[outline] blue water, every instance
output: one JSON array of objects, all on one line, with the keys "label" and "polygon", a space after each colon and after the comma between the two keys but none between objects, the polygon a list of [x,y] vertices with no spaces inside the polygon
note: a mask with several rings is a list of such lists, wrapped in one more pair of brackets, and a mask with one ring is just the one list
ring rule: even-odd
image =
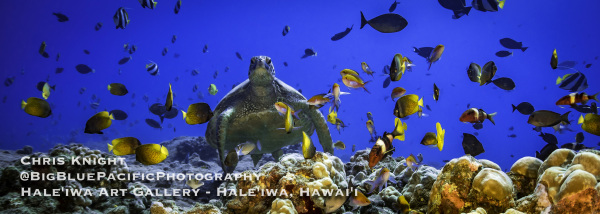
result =
[{"label": "blue water", "polygon": [[[1,104],[0,149],[17,149],[31,144],[35,151],[45,151],[58,143],[79,142],[91,147],[104,149],[107,142],[116,137],[135,136],[143,143],[156,143],[184,135],[204,135],[207,124],[188,126],[180,117],[165,120],[162,130],[151,128],[143,121],[147,118],[159,119],[148,111],[148,106],[156,102],[164,103],[169,83],[173,85],[176,106],[185,109],[192,103],[205,102],[214,107],[233,85],[246,79],[250,58],[256,55],[272,56],[278,78],[297,89],[301,89],[305,97],[327,92],[333,83],[339,83],[343,91],[350,91],[352,95],[343,96],[339,117],[349,126],[340,134],[330,125],[332,139],[344,141],[348,148],[335,153],[345,161],[349,160],[351,144],[356,144],[357,150],[372,146],[365,124],[367,111],[373,112],[377,134],[392,130],[394,125],[393,102],[386,98],[393,87],[402,86],[411,94],[421,95],[433,111],[424,110],[428,117],[403,120],[409,124],[405,142],[395,141],[396,151],[392,156],[405,156],[422,153],[426,163],[441,165],[442,161],[463,155],[462,133],[476,133],[487,151],[477,157],[492,160],[506,170],[521,156],[532,156],[546,144],[527,122],[527,116],[512,112],[511,104],[529,101],[538,110],[552,110],[560,113],[572,110],[570,118],[573,122],[570,126],[575,132],[555,133],[560,144],[575,141],[575,134],[583,130],[575,122],[581,114],[568,108],[564,109],[554,105],[557,99],[569,93],[555,85],[556,78],[573,70],[552,70],[549,65],[552,49],[558,49],[559,62],[570,60],[578,62],[575,68],[587,75],[590,86],[585,92],[592,95],[600,91],[597,72],[600,43],[596,23],[600,18],[598,1],[579,1],[575,4],[564,1],[508,1],[500,12],[481,12],[473,9],[470,14],[457,20],[451,19],[452,11],[443,8],[435,1],[406,0],[401,2],[395,12],[406,18],[410,24],[401,32],[386,34],[378,32],[369,26],[359,30],[361,10],[368,20],[386,12],[393,1],[196,1],[184,0],[179,15],[173,14],[174,0],[161,0],[154,10],[142,8],[137,1],[0,1],[2,38],[0,42],[2,53],[0,75],[2,82],[8,77],[17,76],[10,87],[0,85],[0,98],[7,96],[6,102]],[[511,77],[517,85],[513,91],[504,91],[493,85],[479,86],[467,79],[466,68],[472,61],[482,65],[492,59],[498,67],[496,77]],[[48,101],[53,105],[51,118],[38,118],[24,113],[20,108],[20,101],[31,97],[42,97],[35,85],[49,76],[51,86],[57,84]],[[85,122],[98,111],[120,109],[130,114],[125,122],[115,121],[103,136],[83,133]],[[384,90],[382,68],[390,63],[395,52],[412,58],[417,67]],[[457,120],[468,104],[490,113],[497,112],[496,126],[485,120],[482,131]],[[347,89],[340,80],[339,71],[347,67],[360,72],[371,93]],[[440,122],[446,131],[444,151],[440,151],[418,144],[426,132],[435,132],[435,122]],[[441,59],[428,72],[426,60],[413,52],[413,47],[433,47],[439,44],[446,47]],[[513,57],[499,58],[493,54],[504,49],[498,41],[506,36],[522,42],[528,49],[525,53],[515,49]],[[112,17],[119,7],[126,7],[131,21],[125,29],[115,29]],[[122,97],[111,95],[106,86],[112,82],[124,83],[130,92]],[[122,50],[125,43],[135,44],[138,48],[129,64],[117,65],[118,60],[130,55]],[[143,67],[151,60],[159,64],[160,76],[150,76]],[[354,24],[354,29],[344,39],[333,42],[330,37]],[[596,147],[600,137],[585,132],[585,146]],[[80,74],[75,69],[76,64],[88,64],[96,73]],[[363,73],[360,65],[364,60],[375,72],[375,79]],[[50,59],[43,58],[38,52],[41,41],[46,41]],[[440,100],[436,103],[432,98],[433,82],[440,88]],[[89,105],[93,93],[101,100],[98,109],[91,109]],[[70,17],[68,22],[58,22],[52,12],[60,12]],[[299,59],[310,46],[317,52],[317,56]],[[214,96],[209,95],[207,89],[212,82],[220,91]],[[205,98],[201,99],[191,89],[197,83]],[[285,38],[281,33],[286,24],[292,28]],[[65,67],[64,73],[54,74],[56,67]],[[93,30],[97,22],[103,22],[102,30]],[[200,75],[190,76],[191,69],[199,69]],[[167,57],[160,54],[166,46],[169,50]],[[209,48],[209,53],[201,53],[205,43]],[[146,103],[141,99],[145,94],[151,99]],[[243,60],[236,59],[235,52],[241,53]],[[170,38],[177,34],[177,40],[173,45]],[[78,90],[83,87],[88,89],[81,95]],[[54,60],[57,53],[61,54],[59,62]],[[551,128],[544,128],[544,132],[554,133]],[[215,80],[212,76],[217,69],[219,73]],[[593,65],[587,70],[584,61]],[[83,54],[84,49],[90,50],[90,55]],[[321,109],[326,115],[328,106]],[[514,133],[518,138],[506,137]]]}]

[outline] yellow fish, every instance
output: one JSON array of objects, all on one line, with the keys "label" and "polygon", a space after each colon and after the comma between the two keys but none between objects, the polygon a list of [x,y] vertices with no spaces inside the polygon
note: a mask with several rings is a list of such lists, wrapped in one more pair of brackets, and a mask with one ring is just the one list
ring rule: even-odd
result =
[{"label": "yellow fish", "polygon": [[167,158],[169,154],[167,148],[159,144],[143,144],[145,145],[138,146],[135,151],[136,156],[136,160],[145,165],[152,165],[157,164],[161,162]]},{"label": "yellow fish", "polygon": [[350,75],[345,75],[342,79],[343,82],[347,87],[356,89],[357,88],[363,88],[367,93],[371,93],[366,89],[365,85],[371,81],[364,82],[363,80],[356,76]]},{"label": "yellow fish", "polygon": [[181,110],[183,117],[187,124],[192,125],[198,124],[202,124],[207,122],[211,119],[213,115],[213,111],[211,110],[209,105],[205,103],[197,103],[189,105],[187,114],[185,111]]},{"label": "yellow fish", "polygon": [[50,95],[50,85],[46,82],[43,87],[42,92],[43,92],[42,95],[44,99],[48,99]]},{"label": "yellow fish", "polygon": [[51,115],[51,109],[49,103],[45,100],[34,97],[29,97],[31,98],[28,98],[26,103],[23,99],[21,103],[21,108],[28,114],[34,116],[45,118]]},{"label": "yellow fish", "polygon": [[337,113],[331,106],[329,109],[329,113],[327,117],[327,121],[334,125],[336,125],[337,121]]},{"label": "yellow fish", "polygon": [[395,128],[391,134],[394,136],[394,139],[397,139],[401,141],[405,141],[405,131],[407,128],[407,124],[402,122],[399,118],[395,118]]},{"label": "yellow fish", "polygon": [[578,124],[582,124],[582,129],[587,132],[595,135],[600,136],[600,115],[591,113],[589,113],[585,115],[586,116],[581,115],[578,121]]},{"label": "yellow fish", "polygon": [[428,70],[430,69],[432,64],[440,59],[443,52],[445,48],[444,45],[440,44],[438,45],[437,45],[431,53],[431,54],[427,60],[429,62],[429,66]]},{"label": "yellow fish", "polygon": [[551,67],[552,69],[556,69],[558,66],[557,52],[555,48],[552,54],[551,61],[551,63],[550,61]]},{"label": "yellow fish", "polygon": [[407,95],[403,96],[396,101],[396,104],[394,110],[394,115],[398,117],[399,118],[403,118],[413,114],[420,110],[423,105],[423,99],[421,98],[419,99],[418,95],[412,94]]},{"label": "yellow fish", "polygon": [[103,111],[96,114],[89,119],[87,120],[85,128],[84,133],[95,134],[103,134],[102,130],[103,130],[111,126],[112,122],[114,119],[113,115],[111,114],[107,111]]},{"label": "yellow fish", "polygon": [[437,135],[436,136],[437,144],[437,148],[440,150],[438,151],[442,151],[444,144],[445,130],[443,129],[442,128],[440,123],[438,121],[436,124]]},{"label": "yellow fish", "polygon": [[313,158],[316,153],[316,146],[315,148],[309,136],[303,131],[302,149],[303,155],[305,159],[309,159]]},{"label": "yellow fish", "polygon": [[167,96],[165,105],[166,109],[166,111],[170,111],[172,109],[173,103],[173,95],[171,85],[169,82],[169,90]]},{"label": "yellow fish", "polygon": [[137,147],[141,145],[140,141],[136,138],[132,137],[126,137],[122,138],[119,138],[112,140],[112,145],[108,143],[108,151],[110,152],[112,151],[115,155],[120,156],[124,155],[135,154],[135,151]]}]

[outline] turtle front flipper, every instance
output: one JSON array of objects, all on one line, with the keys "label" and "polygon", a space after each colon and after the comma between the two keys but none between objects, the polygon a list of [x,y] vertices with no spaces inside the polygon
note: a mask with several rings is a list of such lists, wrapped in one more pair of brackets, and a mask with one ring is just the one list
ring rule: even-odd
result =
[{"label": "turtle front flipper", "polygon": [[218,149],[220,163],[222,167],[224,173],[231,172],[236,168],[233,165],[233,169],[227,170],[228,167],[224,165],[225,159],[227,154],[224,147],[225,147],[227,137],[226,133],[228,128],[229,122],[230,117],[233,112],[233,109],[229,108],[221,113],[217,119],[217,125],[218,129],[216,130],[217,138],[217,151]]},{"label": "turtle front flipper", "polygon": [[310,118],[318,135],[319,141],[319,142],[322,146],[324,152],[327,152],[333,155],[334,154],[333,145],[332,139],[326,121],[324,117],[318,109],[312,109],[306,108],[302,110],[310,117]]}]

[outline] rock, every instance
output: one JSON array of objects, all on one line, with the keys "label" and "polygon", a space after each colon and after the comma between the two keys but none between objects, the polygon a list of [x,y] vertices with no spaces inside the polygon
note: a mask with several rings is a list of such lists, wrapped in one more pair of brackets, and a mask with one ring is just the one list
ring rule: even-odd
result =
[{"label": "rock", "polygon": [[473,195],[477,199],[476,203],[479,206],[484,206],[486,211],[494,213],[499,213],[515,205],[513,194],[514,191],[512,181],[504,172],[490,168],[484,168],[476,175],[472,183],[472,187],[470,195]]},{"label": "rock", "polygon": [[488,168],[495,169],[501,171],[503,170],[500,167],[500,166],[493,162],[486,159],[478,159],[478,161],[482,164],[484,168]]},{"label": "rock", "polygon": [[512,209],[509,209],[505,212],[502,214],[527,214],[522,212],[521,212],[517,210],[510,208]]},{"label": "rock", "polygon": [[590,173],[595,176],[596,180],[600,180],[600,156],[590,152],[580,152],[573,158],[572,165],[580,164],[583,168],[582,169]]},{"label": "rock", "polygon": [[575,152],[569,149],[557,149],[550,154],[547,159],[543,162],[538,171],[538,175],[542,175],[546,169],[551,168],[549,167],[557,166],[564,167],[571,163],[571,161],[575,155]]},{"label": "rock", "polygon": [[399,207],[398,201],[398,197],[402,195],[400,193],[395,187],[391,186],[388,186],[388,187],[384,189],[380,192],[378,194],[385,204],[386,207]]},{"label": "rock", "polygon": [[150,208],[150,212],[153,214],[178,214],[177,210],[172,210],[174,209],[170,207],[166,207],[160,202],[157,201],[153,202]]},{"label": "rock", "polygon": [[543,162],[541,160],[534,157],[528,157],[524,157],[516,161],[513,165],[510,170],[507,174],[511,179],[515,187],[517,194],[517,198],[520,198],[532,193],[536,186],[538,176],[538,172],[539,168]]},{"label": "rock", "polygon": [[189,209],[184,212],[186,214],[220,214],[221,212],[218,207],[212,204],[206,204],[196,203],[195,206]]},{"label": "rock", "polygon": [[471,203],[468,203],[468,195],[471,188],[471,183],[477,172],[482,168],[482,164],[471,156],[467,155],[462,157],[453,159],[446,164],[437,178],[432,188],[428,205],[428,213],[458,213],[470,210],[476,207],[472,207]]},{"label": "rock", "polygon": [[467,214],[487,214],[486,210],[480,207],[477,208],[477,209],[470,212]]},{"label": "rock", "polygon": [[22,154],[26,155],[34,153],[33,152],[33,147],[32,147],[28,145],[24,146],[23,148],[16,151],[17,154]]},{"label": "rock", "polygon": [[432,188],[440,172],[440,171],[433,167],[427,166],[420,166],[416,172],[414,172],[404,187],[401,192],[409,203],[412,210],[416,210],[422,212],[426,212],[430,194]]},{"label": "rock", "polygon": [[594,189],[597,183],[594,175],[586,171],[578,169],[570,173],[560,188],[557,197],[558,201],[568,197],[573,194],[583,191],[589,188]]},{"label": "rock", "polygon": [[291,200],[285,199],[275,199],[272,203],[271,210],[267,213],[270,214],[298,214]]}]

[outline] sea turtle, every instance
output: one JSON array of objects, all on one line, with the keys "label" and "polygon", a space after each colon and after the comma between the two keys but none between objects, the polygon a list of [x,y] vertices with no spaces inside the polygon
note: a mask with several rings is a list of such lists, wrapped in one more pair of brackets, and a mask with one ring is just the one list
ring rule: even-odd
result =
[{"label": "sea turtle", "polygon": [[[333,154],[332,139],[324,117],[318,109],[310,108],[305,97],[295,89],[275,77],[275,70],[270,57],[266,56],[254,56],[251,61],[248,73],[249,78],[231,90],[218,104],[214,110],[214,115],[208,124],[205,136],[209,144],[218,150],[219,156],[224,172],[234,171],[235,166],[227,167],[223,164],[226,155],[238,145],[247,142],[260,142],[261,148],[250,153],[255,165],[265,153],[271,153],[277,161],[281,153],[281,148],[285,146],[300,143],[303,137],[302,130],[311,136],[317,130],[319,141],[324,151]],[[290,106],[296,113],[298,118],[294,120],[294,129],[288,134],[284,129],[284,116],[280,115],[275,107],[275,102],[283,102]]]}]

